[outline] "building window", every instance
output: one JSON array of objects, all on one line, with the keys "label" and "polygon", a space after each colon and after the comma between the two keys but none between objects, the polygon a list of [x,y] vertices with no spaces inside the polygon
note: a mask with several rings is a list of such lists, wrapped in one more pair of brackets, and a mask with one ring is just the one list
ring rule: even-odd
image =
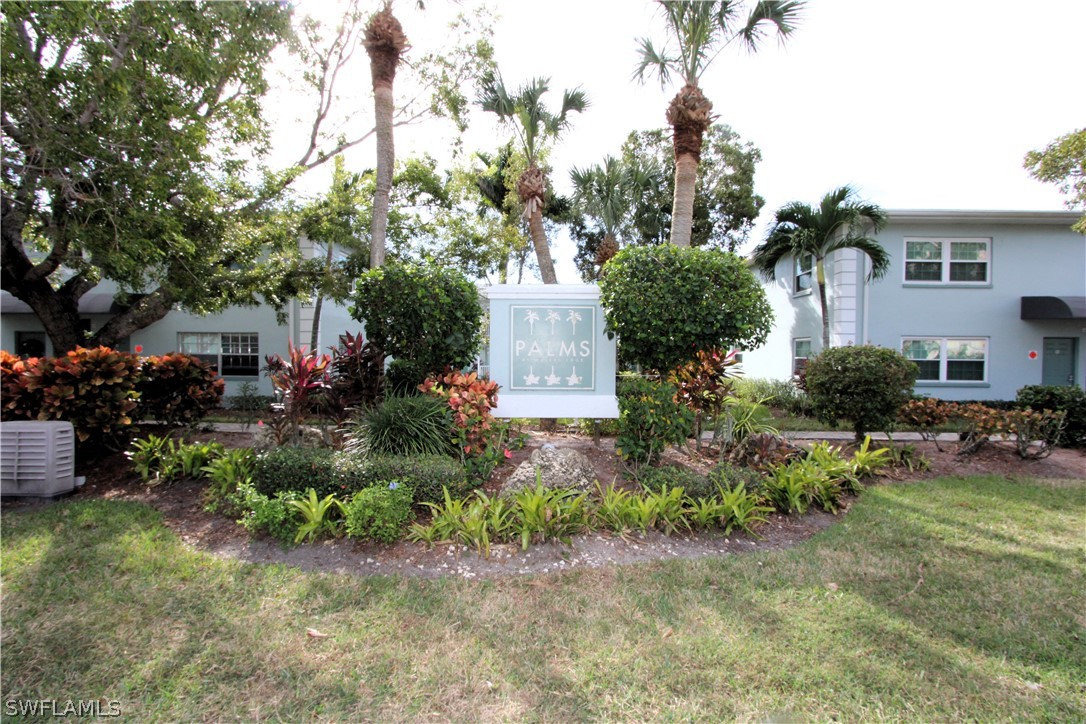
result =
[{"label": "building window", "polygon": [[987,339],[971,338],[972,339],[924,337],[903,339],[902,350],[904,356],[917,364],[919,368],[917,382],[984,382],[987,378]]},{"label": "building window", "polygon": [[30,331],[15,331],[15,346],[17,355],[24,358],[31,358],[44,357],[46,354],[46,336],[45,332]]},{"label": "building window", "polygon": [[793,290],[795,295],[811,291],[814,266],[814,257],[810,254],[805,254],[794,257],[794,285]]},{"label": "building window", "polygon": [[914,239],[905,239],[905,282],[941,284],[987,284],[990,279],[989,267],[991,239]]},{"label": "building window", "polygon": [[807,362],[811,355],[811,338],[793,339],[793,365],[792,370],[793,376],[798,376],[804,373],[806,368]]},{"label": "building window", "polygon": [[259,354],[258,333],[179,333],[179,348],[181,352],[195,356],[211,366],[222,376],[259,376]]}]

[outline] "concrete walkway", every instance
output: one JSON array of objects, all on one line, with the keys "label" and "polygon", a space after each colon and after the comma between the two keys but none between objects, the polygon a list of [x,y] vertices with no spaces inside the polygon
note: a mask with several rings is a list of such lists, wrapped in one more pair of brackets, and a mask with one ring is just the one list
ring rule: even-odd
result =
[{"label": "concrete walkway", "polygon": [[[854,434],[849,431],[786,431],[780,434],[787,440],[807,440],[850,441],[854,440]],[[256,433],[259,428],[255,423],[247,425],[240,423],[216,422],[205,425],[220,432],[243,432]],[[923,439],[919,433],[913,432],[897,432],[891,434],[894,442],[915,442]],[[939,441],[959,441],[959,433],[941,433],[937,436]],[[871,433],[872,441],[886,441],[892,438],[884,432]],[[712,432],[705,432],[702,436],[703,440],[707,441],[712,439]]]}]

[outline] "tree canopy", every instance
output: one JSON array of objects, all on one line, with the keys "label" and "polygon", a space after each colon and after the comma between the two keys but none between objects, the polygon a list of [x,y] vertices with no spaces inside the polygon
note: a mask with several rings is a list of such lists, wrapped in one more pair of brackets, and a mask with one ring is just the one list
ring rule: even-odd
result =
[{"label": "tree canopy", "polygon": [[[176,307],[203,314],[234,305],[267,302],[278,308],[297,292],[297,230],[283,194],[295,178],[374,134],[365,125],[348,134],[327,127],[344,119],[334,112],[337,81],[350,58],[355,25],[345,21],[329,33],[307,18],[294,29],[289,4],[260,2],[118,3],[35,3],[15,1],[2,5],[3,152],[2,175],[2,288],[30,305],[60,353],[79,344],[112,345]],[[306,68],[300,80],[313,103],[310,131],[295,162],[275,170],[265,165],[270,130],[261,109],[268,86],[264,69],[274,49],[286,40]],[[424,91],[396,117],[397,124],[436,114],[450,117],[462,128],[472,77],[490,61],[484,23],[467,32],[463,23],[451,35],[461,47],[429,62],[417,72]],[[78,301],[104,279],[118,285],[117,311],[102,328],[83,334]],[[344,18],[358,14],[353,2]]]},{"label": "tree canopy", "polygon": [[[765,200],[753,191],[756,164],[762,160],[760,151],[725,124],[713,124],[704,136],[693,210],[691,246],[736,251],[745,243]],[[674,189],[674,160],[669,132],[665,129],[630,133],[621,150],[621,164],[643,182],[628,185],[625,200],[628,210],[615,228],[616,238],[620,245],[644,246],[665,243],[670,239]],[[578,246],[576,261],[579,271],[586,280],[594,279],[598,246],[604,235],[604,226],[591,214],[583,213],[575,220],[571,233]]]},{"label": "tree canopy", "polygon": [[[1066,204],[1068,208],[1086,210],[1086,127],[1057,138],[1042,150],[1034,150],[1026,153],[1024,165],[1033,177],[1042,182],[1057,184],[1061,193],[1069,196]],[[1086,233],[1086,212],[1072,228],[1081,233]]]}]

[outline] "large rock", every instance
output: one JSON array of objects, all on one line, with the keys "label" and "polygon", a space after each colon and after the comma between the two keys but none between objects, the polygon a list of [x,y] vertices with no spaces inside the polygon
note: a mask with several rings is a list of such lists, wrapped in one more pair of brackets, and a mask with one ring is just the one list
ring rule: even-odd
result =
[{"label": "large rock", "polygon": [[582,490],[587,491],[594,487],[595,477],[593,466],[585,455],[573,449],[560,449],[549,443],[532,452],[529,461],[522,462],[503,485],[500,494],[504,496],[511,496],[526,488],[535,488],[537,481],[537,469],[544,487]]}]

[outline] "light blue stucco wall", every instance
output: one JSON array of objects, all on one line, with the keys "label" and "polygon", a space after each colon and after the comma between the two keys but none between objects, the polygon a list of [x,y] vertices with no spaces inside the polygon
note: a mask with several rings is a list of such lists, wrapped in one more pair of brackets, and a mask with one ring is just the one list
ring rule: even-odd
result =
[{"label": "light blue stucco wall", "polygon": [[[989,339],[987,381],[983,383],[918,383],[915,392],[947,399],[1013,399],[1021,386],[1041,383],[1044,337],[1068,337],[1077,339],[1076,383],[1086,387],[1086,320],[1022,321],[1020,311],[1022,296],[1086,296],[1086,237],[1069,229],[1076,215],[1058,212],[1032,214],[1011,212],[891,212],[891,221],[876,237],[891,256],[891,269],[882,280],[863,284],[869,265],[865,256],[850,280],[856,284],[854,340],[900,350],[903,337],[979,337]],[[812,294],[795,295],[791,293],[793,265],[790,257],[779,262],[775,281],[764,282],[768,297],[776,316],[775,326],[765,347],[744,354],[744,368],[749,376],[788,379],[791,374],[793,338],[811,338],[814,351],[821,349],[821,321],[817,297]],[[904,278],[905,237],[991,238],[990,284],[980,286],[958,287],[905,284]],[[835,257],[826,261],[827,279],[840,281]],[[831,318],[835,315],[837,289],[830,287],[829,300]],[[848,343],[843,334],[834,343]],[[1036,359],[1029,358],[1029,351],[1039,352]]]},{"label": "light blue stucco wall", "polygon": [[[1013,399],[1021,386],[1041,383],[1042,355],[1030,360],[1029,351],[1042,352],[1044,337],[1070,337],[1078,339],[1077,384],[1082,386],[1086,371],[1086,320],[1033,321],[1020,319],[1022,296],[1086,296],[1086,237],[1071,231],[1065,223],[982,223],[975,221],[923,221],[913,220],[891,222],[878,237],[891,256],[892,264],[887,277],[868,286],[866,337],[872,344],[900,349],[902,337],[979,337],[988,339],[988,380],[984,383],[925,383],[916,385],[917,393],[948,399]],[[914,236],[952,238],[991,238],[990,284],[976,286],[917,286],[904,282],[905,238]]]}]

